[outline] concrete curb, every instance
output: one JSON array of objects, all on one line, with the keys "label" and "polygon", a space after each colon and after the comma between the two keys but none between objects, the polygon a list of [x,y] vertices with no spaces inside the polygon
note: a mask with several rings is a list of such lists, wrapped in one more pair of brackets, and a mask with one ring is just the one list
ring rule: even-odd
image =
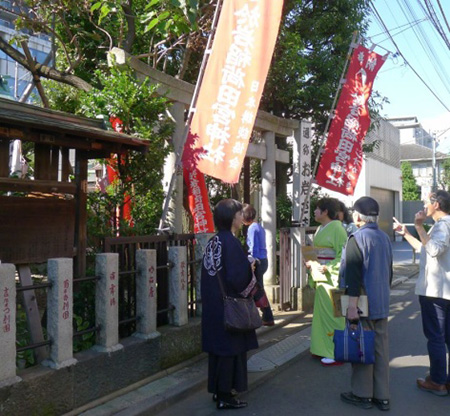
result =
[{"label": "concrete curb", "polygon": [[[176,402],[201,389],[206,387],[207,377],[207,354],[203,353],[191,359],[124,388],[87,404],[64,415],[65,416],[107,416],[111,415],[130,416],[160,412]],[[257,330],[260,348],[248,356],[260,352],[274,343],[269,340],[264,341],[264,337],[268,337],[274,330],[284,327],[293,321],[304,316],[303,312],[294,312],[282,315],[275,314],[276,325],[272,327],[263,327]]]}]

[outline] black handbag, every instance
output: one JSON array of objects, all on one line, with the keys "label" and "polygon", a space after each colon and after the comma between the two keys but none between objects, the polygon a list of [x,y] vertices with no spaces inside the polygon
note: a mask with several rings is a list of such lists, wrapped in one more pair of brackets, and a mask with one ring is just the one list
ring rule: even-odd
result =
[{"label": "black handbag", "polygon": [[[246,297],[237,297],[227,296],[225,292],[220,272],[216,271],[221,291],[223,296],[224,308],[224,323],[226,331],[237,332],[244,332],[254,330],[262,326],[262,321],[252,296]],[[240,294],[247,294],[251,292],[256,283],[256,279],[254,276],[248,287]]]}]

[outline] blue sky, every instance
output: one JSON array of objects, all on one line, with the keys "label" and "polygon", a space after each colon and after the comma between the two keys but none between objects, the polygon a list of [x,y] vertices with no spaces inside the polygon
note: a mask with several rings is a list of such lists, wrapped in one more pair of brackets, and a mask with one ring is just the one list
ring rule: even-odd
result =
[{"label": "blue sky", "polygon": [[[435,131],[440,138],[439,151],[450,151],[450,130],[443,132],[450,127],[450,112],[445,107],[450,108],[450,50],[445,41],[438,33],[422,8],[426,8],[426,0],[372,0],[375,8],[391,34],[400,51],[409,63],[422,78],[438,98],[434,96],[424,84],[414,73],[401,56],[396,57],[391,54],[386,62],[379,72],[373,88],[389,98],[390,104],[386,104],[381,112],[385,117],[408,116],[417,116],[426,130]],[[393,53],[397,51],[396,47],[390,39],[375,16],[371,15],[372,22],[368,34],[373,43],[377,44],[375,51],[380,54],[385,54],[387,50]],[[432,5],[441,25],[442,30],[450,42],[450,30],[447,26],[450,22],[450,0],[427,0],[427,3]],[[447,21],[442,16],[439,3],[442,8]]]}]

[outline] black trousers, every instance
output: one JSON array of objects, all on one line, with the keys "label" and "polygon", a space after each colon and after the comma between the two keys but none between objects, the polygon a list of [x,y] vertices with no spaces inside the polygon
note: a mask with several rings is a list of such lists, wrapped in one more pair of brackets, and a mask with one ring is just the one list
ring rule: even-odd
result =
[{"label": "black trousers", "polygon": [[208,392],[217,394],[222,393],[229,393],[233,390],[240,392],[247,391],[247,353],[244,352],[234,356],[219,356],[211,353],[209,354],[208,377]]}]

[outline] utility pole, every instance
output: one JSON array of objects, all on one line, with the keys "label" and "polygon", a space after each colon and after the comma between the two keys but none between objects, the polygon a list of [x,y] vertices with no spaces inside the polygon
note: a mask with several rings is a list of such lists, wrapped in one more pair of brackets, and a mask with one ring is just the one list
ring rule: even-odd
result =
[{"label": "utility pole", "polygon": [[432,171],[433,175],[432,192],[436,192],[437,188],[437,184],[436,165],[436,134],[435,130],[432,134]]}]

